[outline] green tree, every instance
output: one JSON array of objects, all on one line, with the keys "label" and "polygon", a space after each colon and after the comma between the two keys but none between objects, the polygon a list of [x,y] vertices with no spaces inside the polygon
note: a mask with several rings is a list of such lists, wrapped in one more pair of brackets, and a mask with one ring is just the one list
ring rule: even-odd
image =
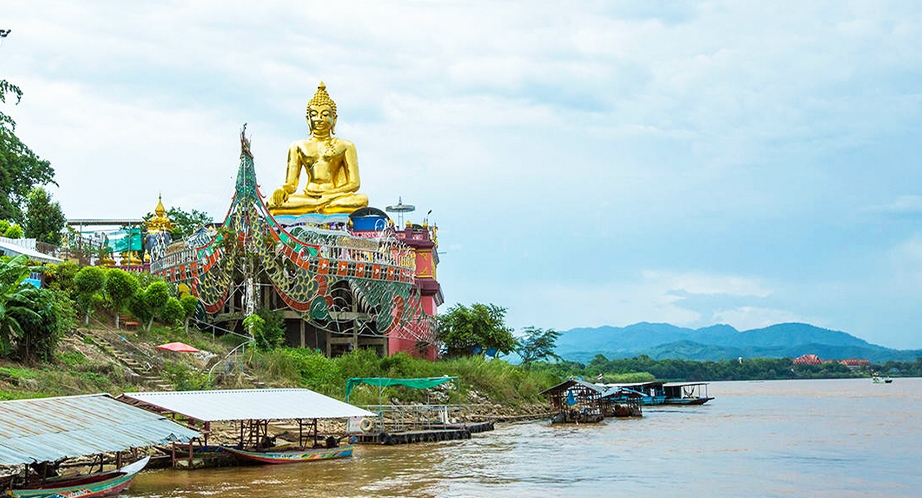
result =
[{"label": "green tree", "polygon": [[20,225],[16,223],[12,223],[5,231],[3,236],[12,239],[18,239],[23,237],[23,231]]},{"label": "green tree", "polygon": [[8,229],[10,225],[9,221],[4,219],[0,219],[0,234],[5,234],[6,230]]},{"label": "green tree", "polygon": [[255,337],[261,334],[262,330],[265,325],[265,320],[257,314],[253,314],[245,317],[242,321],[244,328],[249,335]]},{"label": "green tree", "polygon": [[168,284],[162,280],[155,280],[149,284],[143,292],[140,292],[138,297],[143,300],[148,310],[148,314],[146,322],[145,330],[150,330],[154,318],[161,317],[165,307],[171,298]]},{"label": "green tree", "polygon": [[66,225],[66,219],[58,202],[53,202],[51,196],[44,188],[34,187],[26,200],[26,214],[24,222],[25,237],[34,238],[39,241],[60,246],[63,239],[63,232]]},{"label": "green tree", "polygon": [[447,357],[470,356],[478,346],[484,350],[494,349],[505,354],[513,351],[517,344],[511,329],[505,325],[504,320],[506,309],[492,304],[488,305],[476,303],[469,307],[459,304],[452,307],[444,314],[438,317],[438,332],[439,340],[445,345]]},{"label": "green tree", "polygon": [[284,316],[283,311],[274,311],[268,308],[259,308],[256,313],[263,321],[259,333],[254,335],[257,347],[264,350],[269,350],[274,349],[282,345],[285,341]]},{"label": "green tree", "polygon": [[[8,194],[0,197],[0,218],[20,222],[24,221],[23,204],[32,188],[38,185],[55,184],[53,180],[54,172],[48,161],[41,159],[15,135],[15,121],[0,109],[0,190]],[[22,92],[17,86],[0,79],[0,103],[6,103],[7,95],[14,96],[17,105],[22,97]]]},{"label": "green tree", "polygon": [[557,359],[561,359],[554,351],[556,345],[556,341],[561,334],[553,329],[545,330],[533,327],[528,327],[524,329],[524,337],[520,340],[516,351],[522,359],[522,363],[526,365],[538,360]]},{"label": "green tree", "polygon": [[106,271],[105,290],[109,304],[115,315],[115,324],[117,329],[119,326],[119,313],[127,308],[139,290],[139,284],[136,276],[126,271],[117,268],[113,268]]},{"label": "green tree", "polygon": [[180,299],[180,303],[183,309],[183,319],[185,332],[188,333],[189,329],[189,321],[195,313],[198,303],[198,297],[191,295],[185,295]]},{"label": "green tree", "polygon": [[88,325],[89,314],[97,304],[102,303],[102,297],[100,293],[104,290],[106,282],[107,272],[101,268],[94,266],[87,266],[80,269],[74,277],[74,295],[77,307],[84,315],[84,323]]},{"label": "green tree", "polygon": [[174,297],[170,296],[159,312],[159,318],[162,322],[171,326],[175,326],[183,322],[185,312],[180,300]]},{"label": "green tree", "polygon": [[155,314],[148,301],[145,297],[146,289],[141,289],[131,299],[128,304],[128,311],[139,321],[143,324],[145,324],[145,330],[147,330],[146,324],[150,322],[154,317]]},{"label": "green tree", "polygon": [[44,274],[47,286],[53,290],[60,291],[67,293],[72,299],[76,297],[75,292],[75,281],[76,275],[81,269],[80,265],[71,261],[65,261],[60,264],[47,267]]}]

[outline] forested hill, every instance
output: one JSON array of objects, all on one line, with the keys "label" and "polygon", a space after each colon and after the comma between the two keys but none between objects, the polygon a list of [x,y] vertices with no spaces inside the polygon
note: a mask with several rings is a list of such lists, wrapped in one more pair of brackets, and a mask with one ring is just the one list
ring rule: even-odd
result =
[{"label": "forested hill", "polygon": [[872,344],[844,332],[826,329],[803,323],[783,323],[759,329],[740,331],[729,325],[717,325],[696,329],[685,328],[667,324],[642,322],[624,327],[577,328],[562,332],[557,342],[556,353],[567,360],[587,362],[600,353],[610,359],[647,355],[656,359],[670,358],[696,360],[713,360],[761,357],[767,358],[796,357],[806,354],[815,354],[824,359],[864,358],[876,363],[889,360],[912,361],[922,356],[922,350],[895,350]]}]

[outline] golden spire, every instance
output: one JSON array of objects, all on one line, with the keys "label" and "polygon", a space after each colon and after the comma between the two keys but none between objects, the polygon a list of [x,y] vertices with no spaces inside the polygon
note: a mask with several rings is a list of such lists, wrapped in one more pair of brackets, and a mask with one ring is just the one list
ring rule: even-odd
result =
[{"label": "golden spire", "polygon": [[161,194],[158,194],[158,203],[155,209],[155,214],[159,217],[164,217],[164,215],[166,211],[162,203],[162,198]]},{"label": "golden spire", "polygon": [[173,225],[172,223],[166,215],[166,210],[162,203],[162,196],[158,193],[158,203],[155,209],[155,215],[149,221],[145,222],[149,232],[170,231]]},{"label": "golden spire", "polygon": [[336,116],[336,104],[329,95],[326,90],[326,85],[321,81],[316,92],[307,105],[308,111],[311,106],[328,105],[330,106],[334,116]]}]

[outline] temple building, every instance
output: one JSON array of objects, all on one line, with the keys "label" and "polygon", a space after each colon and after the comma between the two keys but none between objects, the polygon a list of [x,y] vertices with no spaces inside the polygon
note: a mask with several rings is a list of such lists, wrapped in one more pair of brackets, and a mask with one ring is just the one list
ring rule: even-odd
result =
[{"label": "temple building", "polygon": [[[444,299],[435,273],[438,262],[436,226],[410,224],[398,230],[385,212],[369,206],[367,197],[357,192],[360,185],[355,145],[333,135],[336,121],[335,105],[322,83],[306,108],[310,138],[294,142],[289,149],[285,183],[267,198],[259,190],[248,139],[241,133],[241,157],[233,200],[224,221],[216,230],[202,230],[182,241],[170,242],[167,221],[149,238],[152,272],[189,289],[203,304],[199,320],[244,335],[243,319],[261,308],[283,313],[288,346],[313,348],[335,357],[356,348],[372,349],[384,357],[400,351],[431,359],[437,358],[435,316]],[[302,173],[307,184],[298,192]]]}]

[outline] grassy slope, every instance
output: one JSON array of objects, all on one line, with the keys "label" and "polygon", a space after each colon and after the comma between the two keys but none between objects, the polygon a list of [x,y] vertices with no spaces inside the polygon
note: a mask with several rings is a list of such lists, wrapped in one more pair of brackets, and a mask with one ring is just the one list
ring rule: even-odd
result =
[{"label": "grassy slope", "polygon": [[[54,363],[29,366],[0,360],[0,400],[106,392],[116,395],[124,392],[167,389],[181,390],[274,387],[304,387],[343,400],[346,380],[351,377],[435,377],[447,375],[460,378],[460,385],[448,384],[442,389],[415,391],[405,388],[388,388],[381,392],[376,388],[360,387],[350,396],[350,402],[359,405],[398,400],[402,402],[425,401],[492,405],[492,411],[533,413],[546,405],[538,393],[560,381],[559,377],[547,371],[532,371],[497,360],[486,361],[481,357],[466,358],[431,362],[400,354],[387,358],[379,358],[371,352],[360,350],[339,358],[328,358],[304,349],[282,348],[267,352],[248,350],[243,354],[219,363],[237,344],[232,341],[192,331],[188,335],[180,329],[153,328],[151,332],[118,330],[98,325],[84,335],[70,335],[60,343]],[[155,345],[179,340],[216,355],[206,361],[190,353],[176,353],[157,350]],[[125,360],[135,366],[130,369]]]}]

